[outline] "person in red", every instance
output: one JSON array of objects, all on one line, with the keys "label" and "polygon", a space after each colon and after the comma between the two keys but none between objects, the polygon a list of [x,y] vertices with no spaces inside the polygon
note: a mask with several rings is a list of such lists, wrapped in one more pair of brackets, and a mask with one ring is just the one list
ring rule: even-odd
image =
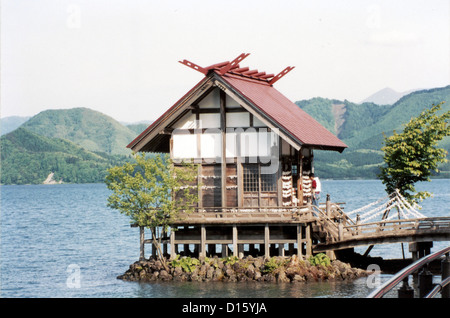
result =
[{"label": "person in red", "polygon": [[316,195],[317,186],[317,182],[315,178],[314,177],[314,173],[310,173],[309,178],[310,176],[311,182],[311,192],[312,204],[314,205],[318,205]]}]

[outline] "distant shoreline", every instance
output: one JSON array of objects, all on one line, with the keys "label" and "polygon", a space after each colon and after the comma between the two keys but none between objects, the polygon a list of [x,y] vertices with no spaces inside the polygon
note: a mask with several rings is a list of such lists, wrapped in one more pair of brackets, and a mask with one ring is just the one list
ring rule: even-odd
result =
[{"label": "distant shoreline", "polygon": [[[62,182],[51,183],[45,184],[44,182],[40,183],[32,183],[16,184],[10,183],[12,184],[6,184],[0,183],[0,186],[6,186],[33,185],[51,185],[70,184],[75,185],[75,184],[79,185],[88,184],[103,184],[103,182],[83,182],[79,183],[67,182],[62,181]],[[346,179],[338,178],[321,178],[322,181],[359,181],[357,180],[366,181],[378,181],[382,182],[378,179],[368,178],[344,178]],[[444,177],[438,177],[434,176],[436,177],[431,177],[432,180],[450,180],[450,177],[442,176]],[[428,183],[427,181],[423,181],[422,184],[424,184]]]}]

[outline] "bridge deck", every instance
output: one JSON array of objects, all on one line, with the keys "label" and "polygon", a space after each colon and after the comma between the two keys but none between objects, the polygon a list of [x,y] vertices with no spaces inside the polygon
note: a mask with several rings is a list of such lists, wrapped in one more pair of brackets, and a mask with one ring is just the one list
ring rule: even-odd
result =
[{"label": "bridge deck", "polygon": [[405,219],[386,221],[381,221],[355,225],[342,226],[338,226],[337,236],[335,233],[330,235],[327,241],[316,244],[312,249],[316,252],[349,248],[367,245],[408,242],[441,241],[450,241],[450,217],[439,217],[435,218]]}]

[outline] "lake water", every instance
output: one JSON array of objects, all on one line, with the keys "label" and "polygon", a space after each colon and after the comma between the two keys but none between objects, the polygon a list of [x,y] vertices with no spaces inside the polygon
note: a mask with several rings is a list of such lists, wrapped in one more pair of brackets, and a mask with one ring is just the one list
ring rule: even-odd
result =
[{"label": "lake water", "polygon": [[[8,298],[73,298],[175,298],[179,297],[190,298],[206,297],[211,298],[297,298],[304,297],[313,298],[324,297],[329,298],[366,297],[373,289],[368,287],[367,278],[346,281],[294,284],[252,283],[147,283],[125,282],[115,278],[124,273],[139,256],[139,238],[138,229],[130,227],[128,218],[105,206],[109,192],[104,184],[64,184],[53,185],[1,186],[1,296]],[[323,194],[329,193],[333,202],[346,202],[347,211],[363,206],[384,196],[383,184],[375,180],[356,180],[350,181],[322,180]],[[418,187],[433,192],[435,196],[423,202],[423,213],[429,216],[450,216],[450,180],[434,180]],[[401,244],[377,245],[370,254],[387,258],[401,258]],[[432,251],[445,247],[449,242],[439,242],[434,244]],[[390,275],[381,275],[380,282],[388,279]]]}]

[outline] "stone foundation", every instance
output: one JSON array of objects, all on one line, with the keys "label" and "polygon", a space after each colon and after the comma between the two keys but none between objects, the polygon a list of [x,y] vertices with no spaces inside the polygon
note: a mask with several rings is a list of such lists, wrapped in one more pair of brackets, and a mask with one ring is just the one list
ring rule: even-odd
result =
[{"label": "stone foundation", "polygon": [[343,280],[353,279],[369,275],[368,271],[352,267],[348,264],[335,259],[328,264],[311,265],[310,261],[299,260],[296,256],[288,257],[276,257],[266,260],[262,257],[255,258],[250,256],[246,258],[240,259],[234,257],[220,258],[205,258],[201,260],[190,258],[179,258],[173,261],[167,261],[168,270],[164,269],[160,261],[155,259],[134,262],[124,274],[116,277],[121,280],[146,282],[155,281],[199,281],[206,282],[211,281],[234,282],[250,281],[267,282],[279,282],[292,283],[312,281]]}]

